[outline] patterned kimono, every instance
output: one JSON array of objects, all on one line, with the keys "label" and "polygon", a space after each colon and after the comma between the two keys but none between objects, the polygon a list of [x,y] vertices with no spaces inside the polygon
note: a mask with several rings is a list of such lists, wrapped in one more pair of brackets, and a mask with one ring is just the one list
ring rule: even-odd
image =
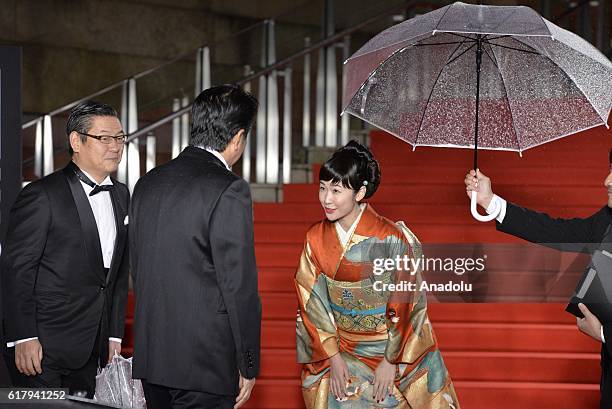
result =
[{"label": "patterned kimono", "polygon": [[[420,273],[413,275],[395,271],[374,275],[373,263],[376,258],[421,257],[420,243],[402,222],[396,224],[376,213],[370,205],[362,205],[362,212],[349,231],[345,232],[337,224],[324,220],[309,228],[295,279],[299,307],[297,319],[297,361],[303,364],[302,377],[302,390],[307,409],[367,408],[460,409],[453,385],[440,353],[427,312],[426,295],[421,292],[398,292],[380,291],[380,285],[374,289],[374,280],[390,283],[405,280],[420,281]],[[378,404],[373,398],[374,371],[383,358],[398,366],[392,394]],[[330,357],[340,352],[349,369],[350,377],[346,401],[339,402],[330,391]],[[342,244],[343,235],[347,244]]]}]

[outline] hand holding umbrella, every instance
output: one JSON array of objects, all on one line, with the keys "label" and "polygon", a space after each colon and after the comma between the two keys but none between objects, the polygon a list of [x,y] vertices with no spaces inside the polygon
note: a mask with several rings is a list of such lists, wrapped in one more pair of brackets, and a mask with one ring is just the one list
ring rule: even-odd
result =
[{"label": "hand holding umbrella", "polygon": [[466,186],[466,193],[471,200],[472,214],[475,214],[479,217],[473,216],[482,221],[489,221],[495,218],[499,212],[498,208],[491,209],[491,216],[483,216],[478,214],[476,208],[476,203],[485,209],[488,209],[494,194],[492,190],[490,178],[489,178],[477,169],[476,171],[472,170],[467,173],[464,181]]}]

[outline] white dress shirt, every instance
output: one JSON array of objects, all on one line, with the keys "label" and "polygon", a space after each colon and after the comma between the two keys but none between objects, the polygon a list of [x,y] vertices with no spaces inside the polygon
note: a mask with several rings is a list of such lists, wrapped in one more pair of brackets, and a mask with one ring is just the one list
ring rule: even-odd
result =
[{"label": "white dress shirt", "polygon": [[[80,180],[79,180],[90,204],[97,226],[102,253],[104,268],[110,268],[113,255],[116,237],[116,225],[111,195],[109,191],[102,191],[93,196],[88,195],[93,189],[92,187]],[[8,342],[6,347],[12,347],[18,344],[38,338],[34,337],[32,338],[23,339],[13,342]],[[108,175],[99,185],[112,185],[113,183]],[[81,171],[91,180],[95,182],[94,178],[84,170]],[[109,338],[109,340],[121,343],[123,339],[117,338]]]},{"label": "white dress shirt", "polygon": [[[486,210],[486,211],[490,216],[498,206],[498,212],[496,216],[496,219],[499,223],[503,223],[505,216],[507,208],[507,201],[500,197],[496,195],[494,195],[489,205]],[[605,343],[604,331],[603,330],[603,325],[601,325],[600,330],[600,337],[602,342]]]},{"label": "white dress shirt", "polygon": [[225,159],[221,154],[221,153],[216,150],[212,149],[213,148],[207,147],[197,146],[198,148],[203,149],[209,152],[215,156],[223,163],[226,168],[230,171],[232,170]]}]

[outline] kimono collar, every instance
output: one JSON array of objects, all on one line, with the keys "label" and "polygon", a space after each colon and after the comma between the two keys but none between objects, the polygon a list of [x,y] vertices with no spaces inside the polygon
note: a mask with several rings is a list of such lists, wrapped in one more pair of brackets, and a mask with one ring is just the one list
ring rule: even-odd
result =
[{"label": "kimono collar", "polygon": [[365,208],[362,213],[359,224],[356,227],[354,233],[359,235],[368,236],[377,226],[381,218],[377,212],[373,208],[371,204],[365,204]]},{"label": "kimono collar", "polygon": [[337,221],[334,223],[338,236],[343,247],[346,245],[356,228],[359,223],[362,216],[367,205],[365,204],[359,204],[360,212],[356,219],[350,227],[348,231],[345,231],[339,222]]}]

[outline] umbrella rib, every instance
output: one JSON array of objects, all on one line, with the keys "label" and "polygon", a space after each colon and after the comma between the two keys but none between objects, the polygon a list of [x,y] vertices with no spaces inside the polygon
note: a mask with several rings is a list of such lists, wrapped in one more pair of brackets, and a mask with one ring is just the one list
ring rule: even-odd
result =
[{"label": "umbrella rib", "polygon": [[415,43],[414,47],[419,47],[437,45],[446,45],[461,44],[465,43],[465,39],[464,41],[449,42],[437,43],[428,43],[422,44],[424,43],[416,44]]},{"label": "umbrella rib", "polygon": [[462,38],[471,40],[476,41],[476,39],[472,37],[450,32],[451,33],[447,33],[449,34],[460,37]]},{"label": "umbrella rib", "polygon": [[499,70],[499,66],[498,66],[496,61],[493,59],[488,51],[484,46],[483,49],[488,57],[498,70]]},{"label": "umbrella rib", "polygon": [[[520,141],[514,118],[512,111],[512,107],[510,103],[510,99],[508,93],[505,83],[504,77],[502,71],[499,66],[496,62],[494,62],[497,68],[501,78],[501,83],[503,87],[507,102],[508,108],[510,115],[510,119],[513,127],[517,142],[518,149],[519,153],[522,152]],[[491,51],[496,61],[495,53],[492,48]]]},{"label": "umbrella rib", "polygon": [[524,50],[518,48],[506,46],[494,43],[488,42],[490,41],[485,41],[484,43],[494,46],[517,51],[527,53],[538,55],[542,55],[539,53],[534,51]]},{"label": "umbrella rib", "polygon": [[507,38],[511,36],[506,35],[502,35],[502,36],[488,38],[487,39],[485,35],[485,37],[486,41],[497,40],[495,39]]},{"label": "umbrella rib", "polygon": [[475,43],[473,44],[451,60],[446,63],[445,66],[447,66],[462,56],[476,45]]},{"label": "umbrella rib", "polygon": [[[443,65],[438,74],[432,86],[426,103],[424,107],[422,116],[420,121],[415,140],[414,144],[415,148],[417,145],[418,139],[424,119],[428,106],[434,91],[436,85],[445,67],[447,67],[448,62]],[[463,41],[460,45],[456,47],[450,55],[449,59],[453,56],[465,41]]]}]

